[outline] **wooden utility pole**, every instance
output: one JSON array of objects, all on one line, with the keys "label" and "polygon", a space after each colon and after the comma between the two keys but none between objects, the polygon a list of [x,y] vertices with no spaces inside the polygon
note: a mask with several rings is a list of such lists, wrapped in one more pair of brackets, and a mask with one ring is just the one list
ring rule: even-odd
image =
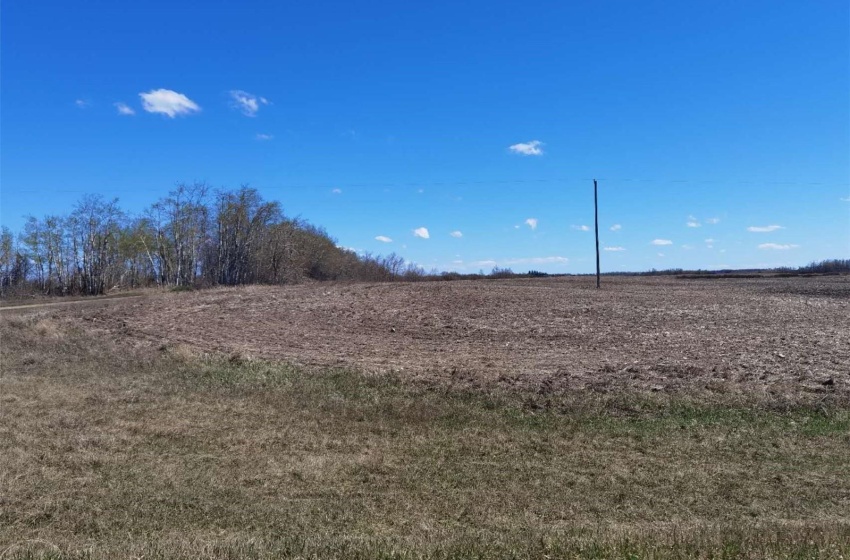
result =
[{"label": "wooden utility pole", "polygon": [[600,288],[600,264],[599,241],[598,214],[597,180],[594,178],[594,201],[595,223],[596,258],[596,285],[597,289]]}]

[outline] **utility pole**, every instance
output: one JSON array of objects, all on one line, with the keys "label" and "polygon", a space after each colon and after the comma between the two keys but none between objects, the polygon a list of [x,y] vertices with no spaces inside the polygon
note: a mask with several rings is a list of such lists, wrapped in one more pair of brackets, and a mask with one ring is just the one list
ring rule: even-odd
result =
[{"label": "utility pole", "polygon": [[593,179],[594,187],[594,202],[595,224],[596,257],[596,288],[600,289],[600,264],[599,241],[598,214],[597,180]]}]

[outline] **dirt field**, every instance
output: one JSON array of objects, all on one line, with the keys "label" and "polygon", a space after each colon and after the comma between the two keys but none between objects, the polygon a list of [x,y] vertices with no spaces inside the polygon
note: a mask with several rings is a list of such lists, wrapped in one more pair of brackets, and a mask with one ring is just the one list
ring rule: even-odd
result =
[{"label": "dirt field", "polygon": [[157,295],[88,308],[64,309],[60,312],[82,318],[89,326],[152,343],[286,361],[307,366],[350,366],[365,372],[397,372],[415,379],[434,379],[472,386],[494,384],[547,393],[574,389],[606,392],[627,389],[660,392],[698,391],[705,394],[804,400],[850,397],[850,276],[703,280],[636,277],[605,278],[603,290],[595,290],[591,278],[532,279],[398,284],[317,284],[288,287],[252,287]]}]

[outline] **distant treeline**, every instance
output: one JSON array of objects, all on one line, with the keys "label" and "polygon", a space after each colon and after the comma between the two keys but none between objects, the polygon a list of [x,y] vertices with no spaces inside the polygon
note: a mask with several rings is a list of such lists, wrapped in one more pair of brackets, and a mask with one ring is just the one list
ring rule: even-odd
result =
[{"label": "distant treeline", "polygon": [[850,273],[850,259],[829,259],[821,261],[813,262],[807,265],[799,267],[783,267],[763,269],[754,269],[688,270],[677,268],[658,270],[654,269],[642,272],[616,272],[606,273],[606,275],[625,275],[630,276],[637,275],[648,276],[671,275],[686,277],[734,277],[738,278],[747,277],[757,278],[767,275],[776,276],[797,276],[809,274],[841,274]]},{"label": "distant treeline", "polygon": [[381,281],[424,278],[425,272],[394,254],[387,256],[359,255],[353,251],[338,247],[325,230],[300,219],[286,216],[278,202],[265,201],[254,188],[213,191],[204,184],[181,185],[137,216],[128,215],[114,201],[98,196],[86,196],[66,216],[29,217],[22,231],[16,236],[5,226],[0,233],[0,295],[41,293],[47,295],[99,295],[113,288],[162,287],[194,287],[259,283],[276,284],[293,283],[309,280],[356,280]]},{"label": "distant treeline", "polygon": [[843,273],[850,272],[850,259],[831,259],[818,262],[813,262],[808,265],[799,268],[797,271],[801,273]]}]

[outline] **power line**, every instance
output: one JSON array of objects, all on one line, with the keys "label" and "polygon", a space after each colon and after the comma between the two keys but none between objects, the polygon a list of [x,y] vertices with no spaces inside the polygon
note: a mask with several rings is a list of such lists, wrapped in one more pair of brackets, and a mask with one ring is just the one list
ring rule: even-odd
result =
[{"label": "power line", "polygon": [[[298,189],[330,190],[336,188],[356,189],[361,188],[412,188],[458,186],[477,186],[551,184],[580,183],[595,180],[591,178],[551,178],[550,179],[474,180],[425,182],[326,183],[320,184],[289,184],[255,187],[263,191],[276,191]],[[709,185],[746,185],[806,187],[823,186],[850,188],[850,183],[839,183],[819,181],[779,181],[676,179],[618,178],[602,178],[597,179],[615,187],[618,183],[651,183],[657,185],[690,184]],[[46,193],[65,194],[89,194],[93,190],[50,188],[17,190],[4,188],[4,193],[29,194],[42,194]],[[108,190],[109,193],[145,193],[147,188],[121,188]],[[163,188],[151,188],[152,191],[161,192]]]}]

